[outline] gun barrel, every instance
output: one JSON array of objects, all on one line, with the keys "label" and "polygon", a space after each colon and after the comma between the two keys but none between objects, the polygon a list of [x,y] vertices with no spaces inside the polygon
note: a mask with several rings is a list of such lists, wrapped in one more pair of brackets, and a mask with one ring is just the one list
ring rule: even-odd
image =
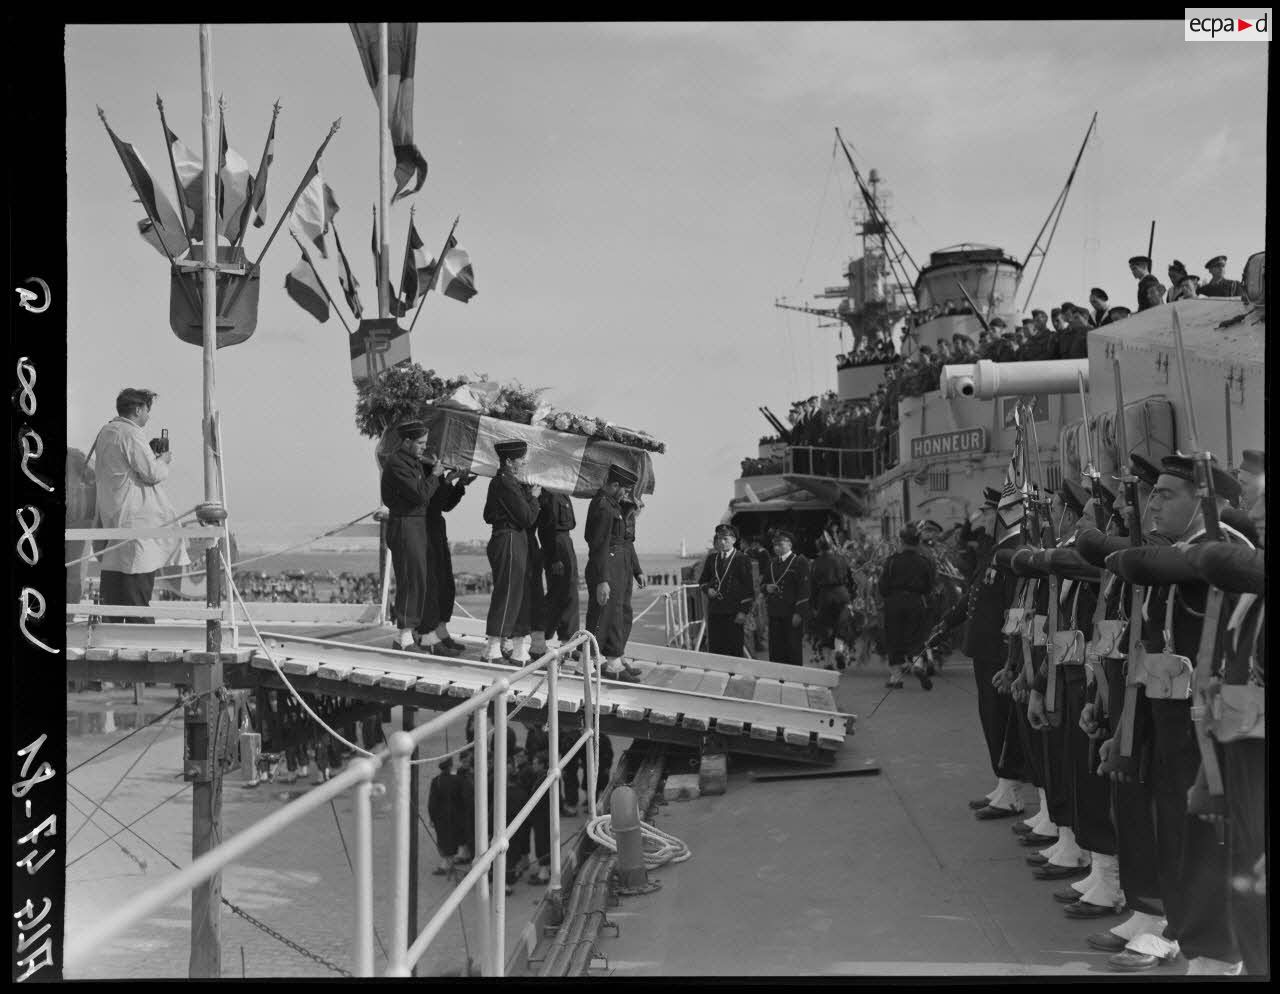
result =
[{"label": "gun barrel", "polygon": [[998,363],[990,360],[981,360],[975,364],[960,364],[943,366],[941,384],[945,397],[973,397],[982,399],[1038,393],[1061,394],[1073,393],[1077,390],[1081,377],[1086,385],[1088,381],[1088,359],[1061,359]]}]

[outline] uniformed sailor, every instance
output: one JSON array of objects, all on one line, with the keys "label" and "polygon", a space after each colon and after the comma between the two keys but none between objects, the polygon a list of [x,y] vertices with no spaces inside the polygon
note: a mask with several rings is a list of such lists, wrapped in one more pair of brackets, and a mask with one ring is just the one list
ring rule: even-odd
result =
[{"label": "uniformed sailor", "polygon": [[1210,272],[1210,280],[1203,284],[1200,289],[1200,295],[1208,297],[1238,297],[1241,293],[1241,284],[1237,281],[1226,279],[1224,274],[1227,261],[1226,255],[1218,255],[1206,262],[1205,267]]},{"label": "uniformed sailor", "polygon": [[1090,289],[1089,302],[1093,310],[1093,323],[1095,327],[1100,327],[1106,324],[1110,323],[1108,295],[1103,289],[1096,287]]},{"label": "uniformed sailor", "polygon": [[576,521],[571,498],[568,494],[544,489],[539,499],[538,537],[546,579],[545,609],[542,624],[545,639],[556,638],[562,645],[578,631],[580,621],[579,586],[579,568],[572,536]]},{"label": "uniformed sailor", "polygon": [[744,627],[754,599],[754,587],[751,566],[748,556],[737,549],[738,531],[732,524],[721,524],[715,528],[714,547],[704,562],[698,583],[707,597],[707,652],[742,657],[744,649]]},{"label": "uniformed sailor", "polygon": [[770,661],[803,666],[803,625],[809,614],[809,563],[806,557],[793,551],[794,535],[787,530],[779,530],[773,536],[772,545],[774,554],[767,565],[762,576],[768,622],[768,648]]},{"label": "uniformed sailor", "polygon": [[[884,607],[884,641],[890,669],[889,687],[900,688],[914,657],[922,652],[929,627],[924,621],[930,596],[936,584],[936,569],[933,562],[919,550],[920,532],[915,522],[909,522],[898,532],[903,547],[887,558],[882,568],[878,584]],[[932,682],[924,666],[915,671],[923,689],[931,689]]]},{"label": "uniformed sailor", "polygon": [[[1026,669],[1027,654],[1024,648],[1024,679],[1027,685],[1028,697],[1025,708],[1025,748],[1038,754],[1040,761],[1040,774],[1048,816],[1058,833],[1050,844],[1026,857],[1035,879],[1064,880],[1083,875],[1089,868],[1089,855],[1079,845],[1075,836],[1067,754],[1068,734],[1063,722],[1045,722],[1042,704],[1047,687],[1046,642],[1051,586],[1042,553],[1036,546],[1024,545],[1010,558],[1014,574],[1035,581],[1033,622],[1031,626],[1030,673]],[[1078,519],[1068,492],[1064,490],[1051,495],[1049,507],[1055,534],[1069,533]],[[1029,835],[1024,837],[1024,844],[1033,844]]]},{"label": "uniformed sailor", "polygon": [[[1190,679],[1198,651],[1208,586],[1203,583],[1168,581],[1161,558],[1166,550],[1151,546],[1124,550],[1107,557],[1108,568],[1131,582],[1148,585],[1142,632],[1146,653],[1143,708],[1149,719],[1151,770],[1161,894],[1168,920],[1165,939],[1176,945],[1165,949],[1129,949],[1111,958],[1113,970],[1147,969],[1180,947],[1193,973],[1239,973],[1241,958],[1229,925],[1227,854],[1211,826],[1188,814],[1188,795],[1200,770],[1200,755],[1191,716]],[[1204,520],[1195,484],[1194,459],[1177,455],[1164,457],[1151,499],[1153,529],[1180,546],[1206,542]],[[1212,470],[1219,511],[1239,492],[1235,480],[1215,465]],[[1244,537],[1223,522],[1220,529],[1227,540],[1247,544]],[[1104,757],[1114,746],[1114,739],[1101,747]]]},{"label": "uniformed sailor", "polygon": [[1146,256],[1134,256],[1129,259],[1129,267],[1134,278],[1138,280],[1137,293],[1137,310],[1142,311],[1164,302],[1166,289],[1151,272],[1151,259]]},{"label": "uniformed sailor", "polygon": [[518,440],[497,442],[494,448],[500,464],[499,472],[489,483],[482,519],[493,528],[487,550],[493,581],[490,603],[486,623],[486,659],[501,659],[503,638],[513,638],[513,662],[524,663],[529,661],[530,645],[527,595],[529,584],[529,549],[528,532],[538,519],[541,487],[521,483],[528,443]]},{"label": "uniformed sailor", "polygon": [[[1123,905],[1118,868],[1116,834],[1112,823],[1109,784],[1096,775],[1091,760],[1091,739],[1079,722],[1086,705],[1085,642],[1097,608],[1102,570],[1088,563],[1074,546],[1082,527],[1096,525],[1095,497],[1070,478],[1059,492],[1067,507],[1059,525],[1064,537],[1055,551],[1034,554],[1050,574],[1059,576],[1059,608],[1055,646],[1058,718],[1064,730],[1064,783],[1068,794],[1067,825],[1061,826],[1059,849],[1068,846],[1068,832],[1087,860],[1090,870],[1086,879],[1074,881],[1052,896],[1065,906],[1064,913],[1071,918],[1097,918],[1117,914]],[[1109,518],[1114,497],[1099,483],[1101,517]],[[1048,703],[1033,691],[1028,708],[1043,709]],[[1041,722],[1053,717],[1042,710]]]},{"label": "uniformed sailor", "polygon": [[1259,892],[1258,882],[1265,882],[1266,808],[1267,782],[1265,756],[1265,650],[1263,645],[1265,604],[1265,567],[1263,551],[1223,542],[1199,544],[1187,550],[1188,562],[1206,581],[1233,596],[1228,610],[1224,606],[1225,628],[1220,646],[1220,665],[1216,675],[1222,685],[1216,689],[1214,735],[1219,744],[1226,807],[1231,886],[1229,901],[1232,928],[1243,960],[1244,974],[1262,976],[1269,973],[1269,935],[1265,894]]},{"label": "uniformed sailor", "polygon": [[[1110,784],[1110,800],[1116,839],[1119,884],[1130,916],[1107,930],[1089,935],[1086,942],[1092,948],[1111,953],[1122,952],[1131,941],[1148,934],[1159,944],[1166,924],[1160,893],[1152,796],[1149,784],[1137,776],[1121,779],[1099,765],[1097,774]],[[1081,728],[1098,743],[1116,734],[1120,728],[1125,686],[1127,636],[1125,625],[1131,599],[1129,586],[1108,571],[1099,596],[1105,601],[1102,620],[1095,623],[1091,648],[1100,671],[1089,690],[1086,705],[1080,719]],[[1132,544],[1128,533],[1124,490],[1120,490],[1105,534],[1086,522],[1077,537],[1076,550],[1092,566],[1105,567],[1106,556]],[[1167,544],[1167,539],[1149,534],[1151,509],[1147,499],[1158,476],[1157,467],[1136,453],[1130,455],[1130,473],[1137,479],[1137,498],[1143,514],[1140,533],[1146,535],[1145,541]]]},{"label": "uniformed sailor", "polygon": [[604,659],[603,668],[610,679],[638,682],[640,675],[621,660],[625,650],[624,599],[629,597],[632,578],[632,556],[625,540],[626,526],[621,500],[624,488],[634,485],[638,479],[636,473],[615,464],[610,467],[604,484],[591,500],[586,519],[584,534],[588,547],[586,582],[589,600],[585,627],[595,636]]},{"label": "uniformed sailor", "polygon": [[[1005,647],[1002,632],[1005,611],[1013,598],[1016,581],[1010,571],[996,565],[993,551],[970,581],[968,599],[956,608],[964,610],[966,624],[962,651],[972,659],[977,693],[979,720],[982,727],[996,784],[986,796],[969,802],[971,810],[980,811],[989,808],[1014,811],[1021,808],[1018,790],[1025,777],[1021,749],[1008,750],[1004,748],[1012,701],[1009,696],[998,692],[993,681],[1003,667]],[[1000,499],[1000,491],[987,487],[984,491],[983,511],[995,511]]]},{"label": "uniformed sailor", "polygon": [[837,551],[829,538],[825,535],[818,537],[816,545],[818,554],[810,568],[809,605],[813,615],[813,630],[816,646],[822,658],[822,665],[827,669],[844,669],[847,661],[845,641],[840,630],[842,616],[850,603],[853,580],[848,561]]},{"label": "uniformed sailor", "polygon": [[[428,568],[427,507],[438,486],[444,467],[438,463],[430,477],[425,471],[422,459],[427,447],[427,427],[420,421],[407,421],[397,427],[401,443],[387,458],[381,474],[380,493],[382,503],[388,508],[387,541],[396,582],[395,610],[398,633],[393,643],[394,649],[411,650],[416,647],[415,629],[421,628],[428,595]],[[429,631],[436,626],[433,620]]]},{"label": "uniformed sailor", "polygon": [[[420,642],[434,654],[459,655],[465,651],[465,647],[451,636],[447,627],[455,608],[456,588],[445,514],[453,510],[460,502],[474,476],[460,471],[454,471],[443,476],[437,489],[428,503],[426,515],[428,546],[428,585],[435,598],[435,618],[437,625],[432,632],[423,632]],[[435,474],[435,459],[434,454],[426,469],[429,474]]]}]

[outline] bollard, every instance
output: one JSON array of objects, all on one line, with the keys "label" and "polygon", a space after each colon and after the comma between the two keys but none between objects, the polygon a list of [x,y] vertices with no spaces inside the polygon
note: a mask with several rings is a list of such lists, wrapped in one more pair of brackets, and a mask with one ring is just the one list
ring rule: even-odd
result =
[{"label": "bollard", "polygon": [[624,785],[613,789],[610,800],[612,832],[617,846],[617,856],[614,872],[617,882],[617,892],[621,895],[632,895],[646,893],[656,889],[659,885],[648,881],[643,852],[643,835],[636,796],[632,788]]}]

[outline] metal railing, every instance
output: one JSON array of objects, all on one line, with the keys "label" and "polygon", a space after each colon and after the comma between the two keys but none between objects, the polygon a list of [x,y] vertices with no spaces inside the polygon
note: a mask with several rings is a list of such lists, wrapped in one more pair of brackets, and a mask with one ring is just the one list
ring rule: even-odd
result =
[{"label": "metal railing", "polygon": [[[389,741],[393,780],[396,786],[393,814],[394,838],[392,865],[393,916],[387,976],[407,977],[466,896],[476,888],[481,922],[481,969],[485,976],[503,976],[505,962],[506,856],[512,836],[529,817],[543,796],[560,783],[564,768],[589,741],[594,747],[586,750],[588,818],[595,819],[597,778],[595,741],[597,736],[599,685],[598,651],[592,636],[582,632],[560,647],[497,681],[486,690],[410,732],[394,732]],[[415,747],[429,736],[474,713],[475,836],[472,867],[412,942],[408,934],[409,900],[409,788],[410,760]],[[507,700],[512,686],[544,669],[547,677],[548,773],[521,810],[508,822],[506,798]],[[589,643],[583,654],[584,732],[563,755],[559,755],[559,657]],[[558,796],[550,799],[549,890],[553,895],[561,890],[560,809]],[[488,726],[490,701],[494,702],[494,759],[493,822],[502,828],[491,842],[488,837],[489,811]],[[361,956],[372,956],[372,920],[356,934]]]},{"label": "metal railing", "polygon": [[703,600],[700,594],[690,596],[690,591],[700,591],[698,584],[683,584],[661,596],[664,602],[666,642],[667,646],[696,651],[702,642],[705,634],[706,622]]},{"label": "metal railing", "polygon": [[881,450],[874,448],[843,449],[811,446],[788,446],[784,458],[784,474],[808,475],[851,480],[864,480],[876,475],[876,460]]},{"label": "metal railing", "polygon": [[[580,633],[562,646],[497,681],[487,689],[409,732],[392,733],[387,748],[354,760],[343,772],[224,842],[172,876],[67,939],[63,964],[72,971],[84,965],[101,946],[204,882],[266,842],[278,838],[278,833],[347,791],[354,790],[356,831],[353,856],[354,916],[352,939],[354,974],[365,977],[374,976],[372,804],[374,781],[385,760],[390,758],[395,794],[393,812],[392,887],[392,929],[387,976],[407,976],[464,898],[477,886],[481,925],[481,967],[485,975],[502,976],[505,958],[505,896],[506,854],[511,839],[543,796],[559,785],[565,767],[586,745],[587,795],[590,819],[596,818],[597,756],[599,681],[598,650],[590,634]],[[411,819],[409,782],[411,756],[418,744],[474,713],[475,857],[471,868],[417,937],[409,942],[409,838]],[[506,804],[507,699],[512,687],[546,669],[549,770],[523,809],[508,823]],[[558,679],[561,656],[583,646],[584,733],[560,756]],[[550,802],[550,893],[561,889],[561,832],[559,796]],[[496,700],[494,728],[495,787],[493,800],[495,826],[503,826],[491,842],[488,837],[489,770],[488,765],[488,704]],[[497,885],[491,897],[490,866]]]}]

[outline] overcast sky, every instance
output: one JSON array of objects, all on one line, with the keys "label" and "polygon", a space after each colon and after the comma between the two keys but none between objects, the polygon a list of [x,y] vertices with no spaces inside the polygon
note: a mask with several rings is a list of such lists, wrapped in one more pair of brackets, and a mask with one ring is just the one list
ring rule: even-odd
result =
[{"label": "overcast sky", "polygon": [[[864,171],[877,167],[892,197],[890,216],[915,259],[962,240],[998,245],[1022,260],[1057,195],[1094,110],[1100,114],[1032,305],[1084,300],[1093,284],[1132,307],[1127,257],[1145,250],[1152,217],[1158,275],[1175,256],[1196,272],[1210,255],[1227,254],[1229,277],[1264,243],[1267,46],[1184,41],[1181,20],[1158,22],[422,25],[418,36],[415,129],[431,173],[420,194],[392,208],[393,272],[399,274],[410,204],[431,253],[459,213],[458,241],[471,255],[479,294],[467,305],[432,294],[412,337],[413,359],[446,375],[478,372],[549,389],[551,403],[649,432],[667,443],[637,542],[642,551],[703,546],[732,493],[732,481],[767,427],[756,406],[784,414],[792,400],[835,386],[836,331],[772,305],[780,295],[800,302],[837,283],[856,244],[850,219],[851,172],[834,154],[833,127],[840,126]],[[141,213],[94,105],[161,177],[169,174],[154,97],[163,96],[170,127],[194,150],[201,148],[197,28],[86,26],[66,30],[69,311],[69,445],[86,450],[126,384],[159,391],[151,428],[169,427],[174,453],[169,494],[180,509],[201,500],[201,352],[169,331],[167,263],[134,233]],[[217,353],[217,393],[227,459],[227,503],[242,545],[295,541],[373,509],[379,501],[372,442],[357,433],[346,334],[336,315],[322,326],[288,299],[282,285],[299,252],[282,233],[264,261],[258,329],[248,342]],[[333,119],[343,121],[321,164],[342,208],[336,219],[368,309],[377,310],[368,232],[377,188],[376,108],[347,25],[218,26],[213,31],[215,89],[226,96],[229,141],[256,168],[275,98],[283,103],[267,199],[272,225]],[[452,539],[481,538],[484,480],[449,518]],[[320,266],[331,293],[339,294],[333,258]],[[255,255],[270,227],[247,238]]]}]

